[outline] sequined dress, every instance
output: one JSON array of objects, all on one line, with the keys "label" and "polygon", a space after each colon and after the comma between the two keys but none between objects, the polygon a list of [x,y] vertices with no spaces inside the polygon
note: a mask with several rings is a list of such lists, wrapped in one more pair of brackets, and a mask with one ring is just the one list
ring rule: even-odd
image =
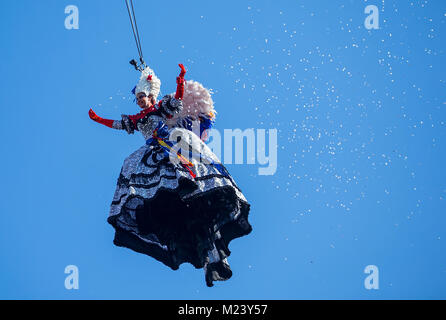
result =
[{"label": "sequined dress", "polygon": [[[182,101],[170,96],[165,96],[157,109],[139,118],[123,115],[121,121],[114,121],[113,128],[127,131],[130,135],[137,131],[141,132],[147,143],[126,158],[122,167],[109,214],[108,221],[115,229],[114,244],[148,255],[160,261],[176,271],[182,263],[189,262],[196,268],[204,268],[206,284],[212,287],[213,281],[229,279],[233,274],[226,258],[231,254],[228,245],[234,239],[249,234],[252,228],[248,220],[250,205],[226,169],[208,147],[196,134],[185,128],[167,128],[165,121],[182,108]],[[172,145],[179,142],[187,142],[194,154],[200,153],[203,157],[188,157],[192,166],[186,166],[180,161],[171,161],[176,158],[167,152],[166,143]]]}]

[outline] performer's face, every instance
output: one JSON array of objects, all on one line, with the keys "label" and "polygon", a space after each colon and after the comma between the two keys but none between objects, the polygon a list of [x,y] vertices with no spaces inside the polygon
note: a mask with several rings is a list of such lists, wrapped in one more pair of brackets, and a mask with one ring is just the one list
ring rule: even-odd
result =
[{"label": "performer's face", "polygon": [[148,97],[145,93],[141,92],[139,93],[138,93],[136,97],[137,101],[136,101],[139,107],[145,109],[143,108],[148,108],[155,104],[155,99],[150,94]]}]

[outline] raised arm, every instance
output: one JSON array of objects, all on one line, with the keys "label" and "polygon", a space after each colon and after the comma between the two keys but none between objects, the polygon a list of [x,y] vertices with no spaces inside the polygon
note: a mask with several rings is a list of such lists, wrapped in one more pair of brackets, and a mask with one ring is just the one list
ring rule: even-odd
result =
[{"label": "raised arm", "polygon": [[171,119],[176,113],[180,113],[183,109],[183,103],[182,98],[183,100],[185,82],[184,77],[186,70],[182,64],[178,64],[181,69],[180,75],[176,79],[177,85],[177,89],[175,94],[170,94],[165,96],[159,101],[157,109],[163,117],[167,119]]},{"label": "raised arm", "polygon": [[179,66],[181,69],[180,75],[176,78],[177,84],[177,88],[175,98],[178,99],[182,100],[183,99],[184,91],[184,84],[185,80],[184,79],[184,75],[186,74],[186,70],[183,64],[179,64]]}]

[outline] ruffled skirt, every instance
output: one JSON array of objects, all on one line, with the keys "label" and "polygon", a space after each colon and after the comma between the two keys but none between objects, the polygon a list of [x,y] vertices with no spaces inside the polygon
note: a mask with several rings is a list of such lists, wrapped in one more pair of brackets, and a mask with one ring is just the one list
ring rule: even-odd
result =
[{"label": "ruffled skirt", "polygon": [[[231,252],[227,246],[234,239],[248,234],[253,230],[248,220],[250,205],[226,169],[222,164],[191,158],[193,174],[184,166],[171,160],[165,150],[154,140],[150,145],[144,145],[125,160],[117,183],[108,221],[116,229],[114,241],[115,245],[128,248],[155,258],[176,271],[182,263],[189,262],[196,268],[204,268],[206,284],[212,287],[213,281],[229,279],[232,275],[227,259]],[[201,154],[208,158],[219,160],[199,138],[190,141],[196,146],[201,143]],[[184,133],[189,135],[190,131],[183,129]]]}]

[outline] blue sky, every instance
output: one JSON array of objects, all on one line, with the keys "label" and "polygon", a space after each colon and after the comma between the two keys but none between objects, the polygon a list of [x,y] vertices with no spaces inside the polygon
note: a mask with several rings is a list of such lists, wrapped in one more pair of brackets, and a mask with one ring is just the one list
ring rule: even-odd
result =
[{"label": "blue sky", "polygon": [[[131,136],[93,123],[86,113],[91,106],[102,117],[115,119],[139,111],[129,94],[139,76],[127,62],[137,55],[124,1],[29,1],[2,1],[0,13],[1,57],[2,156],[0,247],[0,299],[424,299],[446,299],[446,242],[445,103],[445,40],[446,4],[442,1],[359,1],[192,1],[161,2],[134,0],[145,59],[163,81],[162,93],[174,92],[180,61],[188,68],[187,79],[194,79],[213,89],[218,116],[215,129],[278,129],[278,168],[273,176],[258,176],[259,164],[226,165],[251,204],[252,234],[232,242],[229,261],[234,273],[231,280],[206,288],[203,271],[184,264],[175,272],[151,258],[113,245],[113,228],[105,222],[123,159],[145,142],[140,135]],[[380,13],[380,29],[368,31],[364,25],[366,5],[377,5]],[[366,265],[376,265],[379,270],[379,290],[367,290],[364,285]],[[79,290],[65,290],[65,266],[76,265],[79,269]],[[76,5],[79,10],[79,30],[65,29],[65,6]]]}]

